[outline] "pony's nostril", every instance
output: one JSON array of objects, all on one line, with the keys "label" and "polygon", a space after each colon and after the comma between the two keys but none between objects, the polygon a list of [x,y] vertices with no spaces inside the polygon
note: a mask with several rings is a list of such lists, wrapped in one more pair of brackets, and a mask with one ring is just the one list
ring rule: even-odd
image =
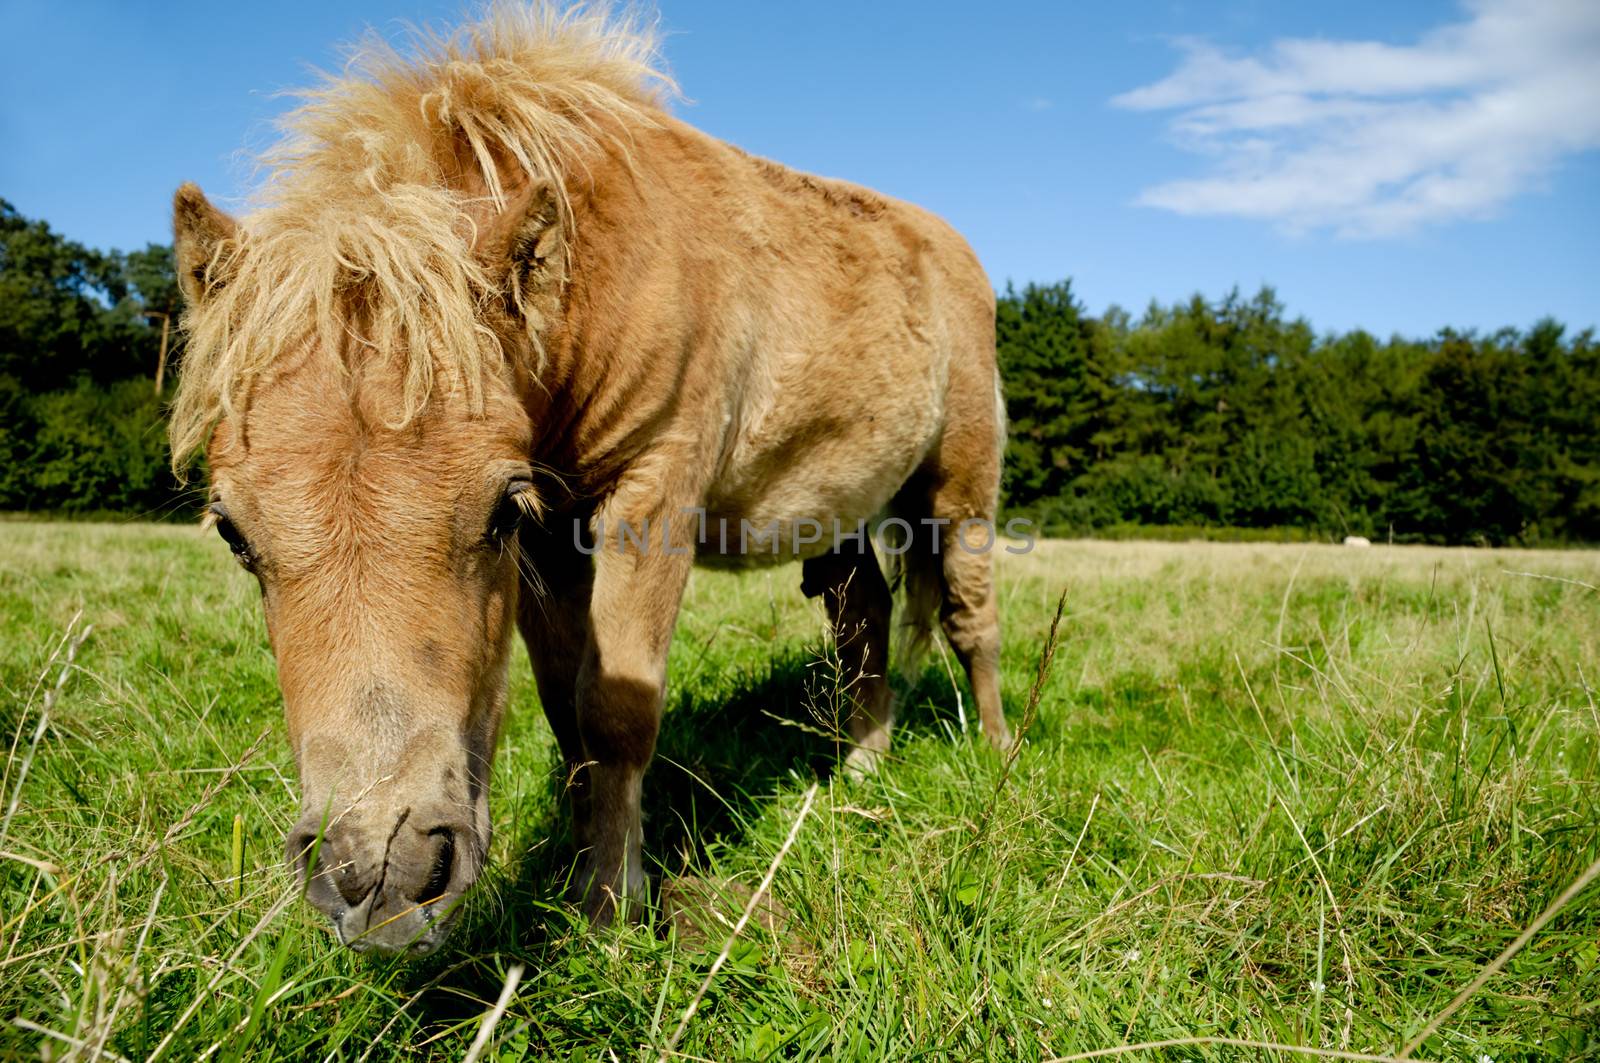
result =
[{"label": "pony's nostril", "polygon": [[290,837],[287,848],[290,861],[294,868],[304,876],[308,873],[313,850],[316,846],[317,834],[309,832],[299,832]]},{"label": "pony's nostril", "polygon": [[420,903],[427,903],[438,899],[447,893],[453,868],[454,854],[453,832],[448,828],[441,827],[429,832],[435,844],[434,856],[429,876],[421,889],[412,899]]},{"label": "pony's nostril", "polygon": [[314,831],[299,831],[292,836],[288,845],[288,854],[292,865],[300,874],[307,887],[307,897],[316,906],[328,912],[341,907],[358,905],[372,891],[373,875],[361,873],[334,839]]},{"label": "pony's nostril", "polygon": [[330,868],[325,860],[319,860],[319,866],[327,878],[332,880],[340,896],[346,904],[353,907],[359,904],[370,895],[374,887],[369,876],[359,876],[347,862]]}]

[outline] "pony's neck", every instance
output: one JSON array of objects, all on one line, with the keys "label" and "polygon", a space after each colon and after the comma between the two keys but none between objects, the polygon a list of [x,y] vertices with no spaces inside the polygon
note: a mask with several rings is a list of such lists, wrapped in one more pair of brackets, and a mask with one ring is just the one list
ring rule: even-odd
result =
[{"label": "pony's neck", "polygon": [[576,478],[588,492],[604,492],[615,473],[638,453],[646,430],[678,397],[679,366],[687,354],[669,321],[674,300],[680,295],[673,265],[662,258],[679,245],[660,206],[660,189],[650,165],[652,143],[663,130],[646,130],[634,135],[630,160],[607,153],[568,185],[573,214],[571,266],[556,319],[544,335],[544,357],[538,380],[529,380],[525,399],[534,430],[534,460]]}]

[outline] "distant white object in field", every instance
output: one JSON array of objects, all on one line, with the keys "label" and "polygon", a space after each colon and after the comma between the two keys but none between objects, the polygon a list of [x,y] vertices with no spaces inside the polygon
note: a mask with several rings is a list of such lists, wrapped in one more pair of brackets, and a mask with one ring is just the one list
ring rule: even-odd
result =
[{"label": "distant white object in field", "polygon": [[1344,538],[1343,545],[1350,547],[1368,548],[1372,545],[1370,540],[1366,537],[1350,535]]}]

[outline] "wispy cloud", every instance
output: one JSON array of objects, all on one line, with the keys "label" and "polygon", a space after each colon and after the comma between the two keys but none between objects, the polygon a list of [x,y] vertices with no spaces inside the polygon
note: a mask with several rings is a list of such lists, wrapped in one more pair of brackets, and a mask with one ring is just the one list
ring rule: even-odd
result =
[{"label": "wispy cloud", "polygon": [[1258,55],[1230,55],[1205,40],[1181,39],[1182,61],[1169,77],[1113,98],[1114,105],[1131,109],[1176,111],[1169,127],[1180,144],[1213,160],[1209,175],[1158,184],[1141,192],[1138,203],[1193,215],[1229,215],[1265,220],[1293,232],[1328,228],[1346,236],[1381,237],[1405,233],[1426,225],[1484,216],[1542,181],[1563,158],[1600,147],[1600,4],[1593,0],[1478,0],[1466,6],[1464,20],[1437,28],[1409,46],[1355,40],[1279,39]]}]

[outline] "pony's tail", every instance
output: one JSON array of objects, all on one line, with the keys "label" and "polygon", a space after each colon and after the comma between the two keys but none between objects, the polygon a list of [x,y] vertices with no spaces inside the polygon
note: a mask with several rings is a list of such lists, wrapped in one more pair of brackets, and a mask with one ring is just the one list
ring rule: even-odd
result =
[{"label": "pony's tail", "polygon": [[943,593],[941,560],[933,551],[913,548],[890,558],[895,570],[890,582],[902,590],[902,602],[896,618],[890,649],[890,667],[898,675],[902,688],[908,690],[920,679],[927,654],[935,634],[934,630]]}]

